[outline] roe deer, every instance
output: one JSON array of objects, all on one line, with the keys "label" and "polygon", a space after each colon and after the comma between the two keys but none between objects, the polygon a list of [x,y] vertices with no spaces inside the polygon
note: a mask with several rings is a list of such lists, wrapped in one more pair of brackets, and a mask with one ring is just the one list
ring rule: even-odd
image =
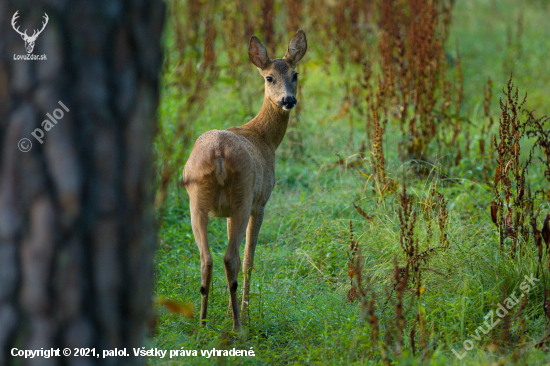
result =
[{"label": "roe deer", "polygon": [[250,37],[248,53],[250,59],[265,79],[265,91],[263,105],[257,116],[244,125],[223,130],[212,130],[203,134],[197,139],[183,171],[183,180],[190,198],[190,207],[192,230],[200,252],[201,268],[201,309],[200,313],[201,325],[205,325],[207,313],[208,298],[212,275],[213,262],[207,238],[207,225],[209,216],[227,218],[228,246],[224,259],[226,276],[230,294],[230,306],[233,316],[233,330],[242,332],[237,293],[238,284],[237,280],[240,263],[239,247],[246,231],[246,241],[243,265],[244,281],[242,303],[243,314],[248,304],[251,273],[258,236],[264,215],[264,208],[275,185],[274,165],[275,161],[275,151],[282,141],[286,132],[290,111],[296,104],[297,81],[296,64],[306,54],[307,44],[305,33],[300,29],[290,42],[284,58],[271,60],[268,56],[265,48],[256,36]]}]

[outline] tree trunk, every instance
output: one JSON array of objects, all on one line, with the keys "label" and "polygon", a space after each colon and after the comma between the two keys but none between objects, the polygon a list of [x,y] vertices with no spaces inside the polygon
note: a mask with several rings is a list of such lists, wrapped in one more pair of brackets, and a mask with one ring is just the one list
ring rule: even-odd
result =
[{"label": "tree trunk", "polygon": [[[155,241],[152,182],[152,141],[155,132],[161,50],[160,39],[164,17],[164,4],[159,0],[60,1],[56,0],[18,1],[3,0],[0,4],[0,172],[0,365],[13,364],[45,365],[140,364],[142,360],[134,358],[132,347],[142,347],[145,333],[145,322],[150,315],[153,284],[153,261]],[[24,41],[11,26],[11,19],[18,10],[17,26],[31,35],[34,29],[41,29],[45,12],[50,20],[37,38],[33,53],[46,56],[47,60],[14,60],[15,55],[27,55]],[[13,348],[24,350],[71,349],[72,357],[26,358],[12,356]],[[94,348],[100,358],[74,357],[75,348]],[[130,357],[102,358],[102,350],[126,349]]]}]

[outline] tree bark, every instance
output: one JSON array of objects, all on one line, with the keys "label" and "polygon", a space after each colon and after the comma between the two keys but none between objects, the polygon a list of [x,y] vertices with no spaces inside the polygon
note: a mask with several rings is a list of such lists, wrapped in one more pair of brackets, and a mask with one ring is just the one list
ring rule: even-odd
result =
[{"label": "tree bark", "polygon": [[[160,39],[164,18],[164,4],[159,0],[83,0],[71,1],[53,0],[19,1],[3,0],[0,5],[0,364],[44,365],[141,364],[134,356],[102,358],[102,350],[127,349],[128,354],[133,355],[132,347],[142,347],[145,333],[145,322],[150,315],[153,286],[153,260],[155,244],[152,180],[152,142],[156,127],[159,75],[162,60]],[[47,60],[14,60],[14,55],[26,54],[24,42],[11,26],[11,17],[18,11],[17,25],[31,35],[34,29],[41,29],[44,12],[49,16],[49,22],[37,38],[33,54],[46,56]],[[13,347],[22,350],[70,349],[73,356],[29,359],[11,356]],[[94,348],[100,358],[74,357],[74,348]],[[42,144],[31,135],[37,128],[43,131]],[[29,143],[19,143],[24,137],[33,144],[29,152],[23,152]]]}]

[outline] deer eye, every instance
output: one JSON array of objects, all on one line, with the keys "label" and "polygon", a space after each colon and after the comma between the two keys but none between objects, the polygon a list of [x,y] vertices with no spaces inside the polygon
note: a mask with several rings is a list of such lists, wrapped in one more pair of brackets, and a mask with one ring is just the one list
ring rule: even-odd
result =
[{"label": "deer eye", "polygon": [[266,79],[269,83],[273,82],[273,78],[271,76],[267,76]]},{"label": "deer eye", "polygon": [[293,76],[293,80],[296,81],[298,80],[298,73],[295,73]]}]

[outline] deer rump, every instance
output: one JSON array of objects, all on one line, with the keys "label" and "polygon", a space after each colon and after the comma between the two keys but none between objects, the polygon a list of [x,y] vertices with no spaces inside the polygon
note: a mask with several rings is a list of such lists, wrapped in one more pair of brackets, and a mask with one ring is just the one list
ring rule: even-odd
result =
[{"label": "deer rump", "polygon": [[[183,173],[184,184],[190,196],[200,201],[198,205],[212,217],[230,217],[235,210],[250,207],[252,215],[259,204],[265,205],[275,183],[266,177],[264,156],[253,143],[243,136],[226,130],[212,130],[200,136],[196,141],[190,156],[184,168]],[[269,185],[268,189],[264,189],[264,185]],[[246,201],[251,199],[252,203]],[[252,197],[249,192],[253,192]]]}]

